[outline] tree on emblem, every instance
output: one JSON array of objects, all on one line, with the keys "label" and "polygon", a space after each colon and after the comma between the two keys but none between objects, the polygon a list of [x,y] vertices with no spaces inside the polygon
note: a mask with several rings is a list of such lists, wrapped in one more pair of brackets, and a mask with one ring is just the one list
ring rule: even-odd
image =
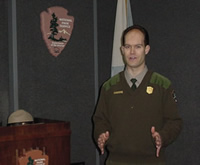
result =
[{"label": "tree on emblem", "polygon": [[30,157],[28,158],[29,162],[28,161],[27,165],[33,165],[34,160]]},{"label": "tree on emblem", "polygon": [[57,22],[58,20],[58,19],[55,14],[54,12],[52,15],[52,19],[53,18],[50,22],[50,29],[51,33],[49,37],[47,38],[52,40],[55,41],[66,41],[66,39],[64,38],[62,38],[62,36],[58,39],[55,38],[55,37],[58,33],[57,25],[58,26],[59,26]]}]

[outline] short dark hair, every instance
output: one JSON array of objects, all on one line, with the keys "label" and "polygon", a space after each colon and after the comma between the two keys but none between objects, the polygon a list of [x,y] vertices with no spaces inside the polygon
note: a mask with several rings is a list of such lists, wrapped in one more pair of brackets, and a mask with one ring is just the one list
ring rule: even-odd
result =
[{"label": "short dark hair", "polygon": [[149,45],[149,36],[148,32],[145,28],[140,25],[133,25],[124,30],[122,35],[121,42],[123,46],[125,43],[125,37],[128,32],[132,30],[136,29],[142,32],[144,36],[144,42],[145,46],[148,45]]}]

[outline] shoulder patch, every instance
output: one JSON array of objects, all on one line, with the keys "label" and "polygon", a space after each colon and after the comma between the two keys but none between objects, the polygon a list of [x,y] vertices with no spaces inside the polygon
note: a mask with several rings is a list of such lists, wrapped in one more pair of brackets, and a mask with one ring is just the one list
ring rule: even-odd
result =
[{"label": "shoulder patch", "polygon": [[177,99],[174,89],[171,94],[172,94],[172,97],[175,103],[176,102],[177,103],[178,102]]},{"label": "shoulder patch", "polygon": [[120,80],[120,74],[116,74],[116,75],[112,77],[103,84],[103,89],[104,87],[106,91],[110,89],[111,87],[112,86],[117,84]]},{"label": "shoulder patch", "polygon": [[167,78],[159,74],[160,73],[153,72],[152,77],[151,75],[150,83],[159,85],[160,86],[166,89],[171,85],[171,81]]}]

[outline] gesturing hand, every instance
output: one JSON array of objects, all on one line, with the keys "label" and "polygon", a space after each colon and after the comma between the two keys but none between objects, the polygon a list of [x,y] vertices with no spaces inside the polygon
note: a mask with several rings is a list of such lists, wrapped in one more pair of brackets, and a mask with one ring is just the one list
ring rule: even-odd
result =
[{"label": "gesturing hand", "polygon": [[101,154],[104,154],[104,150],[105,142],[108,140],[109,136],[109,132],[107,131],[104,133],[100,134],[100,135],[98,139],[98,147],[100,148],[101,152]]},{"label": "gesturing hand", "polygon": [[162,146],[162,142],[160,134],[157,132],[156,131],[154,125],[151,129],[152,136],[155,141],[156,148],[157,148],[156,152],[156,156],[159,157],[160,150]]}]

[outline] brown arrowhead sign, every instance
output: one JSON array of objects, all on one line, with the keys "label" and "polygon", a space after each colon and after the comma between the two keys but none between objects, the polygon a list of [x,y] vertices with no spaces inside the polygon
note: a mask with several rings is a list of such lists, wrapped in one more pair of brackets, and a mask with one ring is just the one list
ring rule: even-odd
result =
[{"label": "brown arrowhead sign", "polygon": [[51,54],[55,57],[57,57],[62,51],[65,47],[69,40],[71,36],[74,24],[74,17],[72,16],[66,15],[68,14],[68,10],[67,10],[62,7],[56,6],[47,9],[47,13],[46,11],[41,12],[40,17],[41,25],[41,29],[43,37],[43,38],[50,53]]},{"label": "brown arrowhead sign", "polygon": [[18,164],[21,165],[48,165],[49,159],[48,155],[44,155],[41,150],[33,150],[26,152],[25,155],[19,158],[18,159]]}]

